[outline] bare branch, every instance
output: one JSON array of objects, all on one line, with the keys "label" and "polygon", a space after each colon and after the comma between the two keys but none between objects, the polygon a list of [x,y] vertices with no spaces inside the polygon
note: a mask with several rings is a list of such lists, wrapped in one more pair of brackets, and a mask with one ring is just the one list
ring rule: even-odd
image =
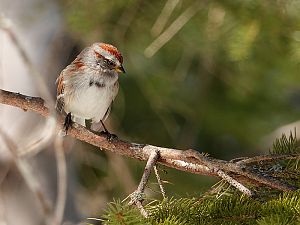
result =
[{"label": "bare branch", "polygon": [[130,205],[135,204],[138,208],[143,216],[147,218],[148,217],[148,213],[147,212],[143,207],[142,203],[144,199],[144,192],[145,188],[150,176],[152,168],[155,166],[159,157],[159,151],[155,150],[150,155],[144,170],[144,172],[141,179],[137,189],[129,196],[131,199],[129,203],[128,204]]},{"label": "bare branch", "polygon": [[[264,175],[258,174],[251,169],[246,163],[251,162],[250,158],[246,160],[241,159],[242,163],[237,162],[231,162],[220,160],[205,156],[194,150],[181,150],[169,148],[159,147],[151,145],[131,143],[120,139],[109,142],[105,135],[98,135],[88,130],[84,127],[77,125],[76,128],[72,127],[68,133],[70,136],[98,147],[102,150],[110,151],[117,154],[144,161],[148,160],[152,152],[158,151],[160,155],[158,162],[159,163],[172,168],[192,173],[213,176],[219,176],[218,171],[223,171],[226,175],[231,177],[239,182],[259,183],[282,191],[289,191],[296,190],[297,188],[286,183]],[[18,107],[25,110],[31,110],[45,117],[49,116],[49,111],[47,107],[45,107],[43,99],[36,97],[27,96],[2,90],[0,93],[0,103],[6,104]],[[273,156],[273,154],[267,157],[262,155],[262,160],[270,160]],[[57,117],[59,124],[63,124],[63,118]],[[294,154],[290,156],[294,158],[300,158],[299,154]],[[258,162],[259,160],[258,155],[254,161]],[[277,159],[277,155],[274,155],[274,159],[275,161]],[[288,157],[284,157],[279,157],[280,159]]]},{"label": "bare branch", "polygon": [[44,105],[44,101],[42,98],[38,97],[33,97],[20,94],[3,90],[0,90],[0,100],[2,104],[4,104],[14,106],[22,109],[25,111],[30,110],[35,112],[45,117],[49,117],[49,112],[48,108]]},{"label": "bare branch", "polygon": [[156,151],[153,151],[150,155],[145,168],[144,171],[144,172],[138,187],[137,190],[139,192],[144,192],[145,186],[146,188],[146,183],[148,182],[150,174],[152,169],[156,163],[159,157],[159,153],[156,149]]}]

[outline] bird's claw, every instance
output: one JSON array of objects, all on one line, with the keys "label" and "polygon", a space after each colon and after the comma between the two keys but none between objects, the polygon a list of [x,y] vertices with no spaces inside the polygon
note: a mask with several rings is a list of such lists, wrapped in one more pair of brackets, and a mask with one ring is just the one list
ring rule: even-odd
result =
[{"label": "bird's claw", "polygon": [[63,125],[66,135],[67,135],[68,130],[71,126],[72,128],[73,123],[71,113],[68,113],[66,117]]},{"label": "bird's claw", "polygon": [[100,133],[101,135],[105,135],[108,141],[111,142],[118,139],[118,136],[107,131],[101,131]]}]

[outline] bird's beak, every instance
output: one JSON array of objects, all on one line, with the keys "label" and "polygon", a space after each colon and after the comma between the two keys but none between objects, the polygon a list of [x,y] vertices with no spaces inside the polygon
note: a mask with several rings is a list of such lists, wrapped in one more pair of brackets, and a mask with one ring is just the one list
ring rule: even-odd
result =
[{"label": "bird's beak", "polygon": [[125,73],[125,70],[122,65],[117,67],[116,66],[115,70],[120,73]]}]

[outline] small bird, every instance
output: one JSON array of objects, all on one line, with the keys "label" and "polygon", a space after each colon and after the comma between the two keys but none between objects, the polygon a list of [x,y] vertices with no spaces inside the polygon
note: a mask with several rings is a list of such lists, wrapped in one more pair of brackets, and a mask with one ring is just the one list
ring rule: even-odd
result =
[{"label": "small bird", "polygon": [[103,122],[109,115],[113,101],[117,95],[119,87],[118,78],[118,73],[125,73],[123,66],[123,57],[116,47],[112,45],[104,43],[95,43],[90,46],[85,48],[76,58],[73,62],[66,67],[60,74],[56,81],[57,87],[57,94],[56,107],[60,112],[64,112],[67,114],[64,125],[66,133],[74,121],[82,126],[86,126],[86,120],[91,120],[92,125],[91,128],[99,126],[100,122],[103,127],[105,133],[110,136],[111,135],[105,127]]}]

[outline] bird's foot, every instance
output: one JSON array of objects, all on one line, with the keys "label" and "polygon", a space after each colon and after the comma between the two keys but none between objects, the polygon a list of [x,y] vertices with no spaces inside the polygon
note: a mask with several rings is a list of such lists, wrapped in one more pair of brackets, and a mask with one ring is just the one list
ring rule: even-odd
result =
[{"label": "bird's foot", "polygon": [[101,135],[105,135],[108,141],[111,142],[112,142],[118,139],[118,136],[107,131],[107,130],[105,131],[101,131],[100,133]]},{"label": "bird's foot", "polygon": [[118,139],[117,135],[113,134],[110,133],[106,128],[102,120],[100,120],[101,123],[103,127],[104,131],[101,131],[100,134],[104,135],[102,134],[106,135],[108,141],[110,142],[114,141]]},{"label": "bird's foot", "polygon": [[73,123],[71,113],[68,113],[65,119],[65,120],[63,125],[66,135],[70,127],[72,127]]}]

